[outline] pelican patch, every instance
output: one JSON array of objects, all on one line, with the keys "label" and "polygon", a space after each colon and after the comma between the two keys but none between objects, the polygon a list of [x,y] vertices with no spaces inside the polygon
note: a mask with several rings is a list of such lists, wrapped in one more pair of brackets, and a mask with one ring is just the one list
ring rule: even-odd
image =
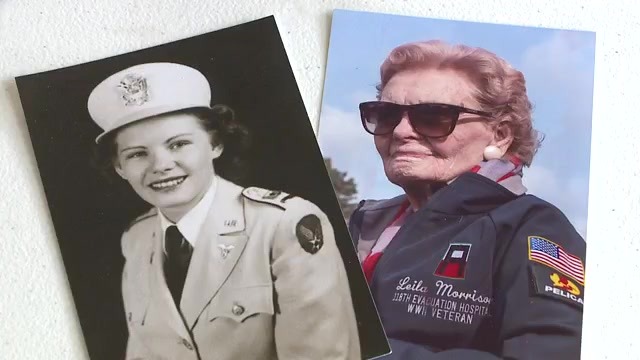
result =
[{"label": "pelican patch", "polygon": [[578,282],[573,280],[568,276],[560,272],[542,265],[535,264],[531,264],[531,276],[535,294],[541,296],[559,300],[582,309],[584,302],[584,287]]},{"label": "pelican patch", "polygon": [[316,215],[307,215],[300,220],[296,226],[296,236],[302,248],[307,252],[311,254],[317,253],[323,247],[323,239],[322,228],[320,220]]}]

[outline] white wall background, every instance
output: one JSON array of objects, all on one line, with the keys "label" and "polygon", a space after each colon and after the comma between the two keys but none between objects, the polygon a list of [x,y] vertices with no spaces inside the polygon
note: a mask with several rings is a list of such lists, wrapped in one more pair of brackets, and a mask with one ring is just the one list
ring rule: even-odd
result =
[{"label": "white wall background", "polygon": [[640,44],[640,11],[633,0],[562,0],[465,0],[461,1],[435,0],[177,0],[171,1],[133,0],[86,1],[72,0],[0,0],[0,197],[0,359],[88,359],[38,172],[26,125],[13,78],[17,76],[77,64],[192,36],[270,15],[275,15],[309,114],[315,126],[319,113],[332,9],[341,8],[440,18],[596,31],[597,50],[589,214],[588,231],[589,235],[583,359],[640,359],[640,348],[636,323],[640,323],[640,285],[635,278],[640,272],[640,190],[633,185],[639,183],[640,127],[636,106],[640,99]]}]

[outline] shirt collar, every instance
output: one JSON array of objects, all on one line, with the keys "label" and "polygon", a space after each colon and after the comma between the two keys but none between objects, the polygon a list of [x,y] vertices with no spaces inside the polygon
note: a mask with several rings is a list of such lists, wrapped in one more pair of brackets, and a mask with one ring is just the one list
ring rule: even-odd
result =
[{"label": "shirt collar", "polygon": [[159,209],[158,210],[162,232],[163,245],[164,247],[164,235],[168,227],[176,224],[180,232],[194,249],[202,226],[206,218],[214,198],[217,185],[217,176],[214,176],[211,185],[201,200],[176,223],[174,223],[165,217]]}]

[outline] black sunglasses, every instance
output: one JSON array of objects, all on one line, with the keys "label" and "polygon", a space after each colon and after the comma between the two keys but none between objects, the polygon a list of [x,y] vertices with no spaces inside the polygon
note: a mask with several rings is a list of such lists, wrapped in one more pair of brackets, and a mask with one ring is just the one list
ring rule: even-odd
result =
[{"label": "black sunglasses", "polygon": [[492,117],[491,113],[448,104],[434,103],[424,103],[408,105],[399,104],[381,101],[362,102],[359,106],[363,126],[367,132],[373,135],[384,135],[392,133],[401,120],[404,114],[407,113],[409,121],[416,132],[425,137],[434,138],[444,137],[450,135],[455,128],[461,113],[466,113],[488,117]]}]

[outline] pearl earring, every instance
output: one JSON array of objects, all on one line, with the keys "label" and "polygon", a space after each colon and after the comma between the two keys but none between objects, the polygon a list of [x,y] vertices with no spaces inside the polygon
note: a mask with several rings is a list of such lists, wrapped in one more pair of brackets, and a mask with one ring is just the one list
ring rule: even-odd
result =
[{"label": "pearl earring", "polygon": [[483,154],[484,158],[486,161],[500,159],[503,155],[502,151],[496,146],[492,145],[488,145],[484,150]]}]

